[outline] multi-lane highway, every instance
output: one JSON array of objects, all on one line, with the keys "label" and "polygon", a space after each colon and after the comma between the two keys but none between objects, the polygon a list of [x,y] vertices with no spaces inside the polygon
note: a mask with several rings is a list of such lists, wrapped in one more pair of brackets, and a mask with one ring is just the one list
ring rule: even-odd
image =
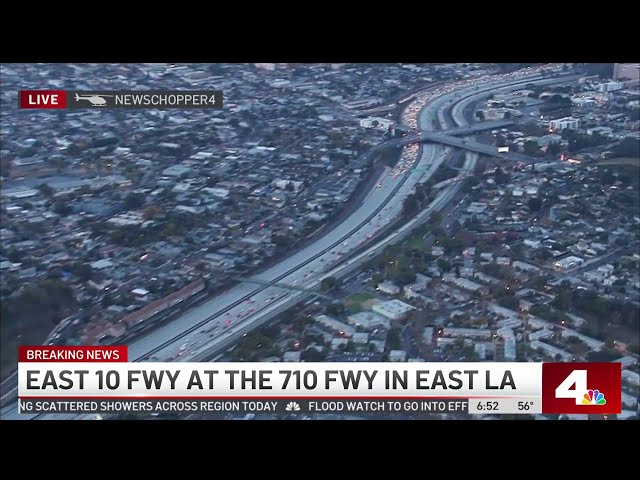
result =
[{"label": "multi-lane highway", "polygon": [[[326,275],[343,275],[368,259],[389,244],[400,240],[434,211],[442,208],[453,199],[459,187],[456,183],[442,189],[429,208],[400,228],[389,233],[384,230],[400,215],[404,199],[418,183],[427,180],[447,158],[451,150],[438,144],[412,145],[404,147],[399,163],[392,169],[386,170],[358,208],[342,223],[317,241],[271,268],[252,278],[268,285],[242,283],[188,311],[174,321],[136,339],[129,346],[129,361],[197,361],[207,359],[249,331],[300,300],[307,294],[303,292],[289,291],[268,284],[275,282],[301,288],[314,289]],[[454,117],[454,125],[445,118],[444,111],[460,100],[475,97],[495,88],[508,88],[512,84],[537,81],[535,71],[531,78],[516,77],[504,79],[488,78],[483,84],[480,92],[477,83],[457,83],[456,89],[444,90],[440,87],[417,96],[405,111],[403,121],[428,132],[436,127],[431,119],[438,118],[440,129],[465,125],[464,119]],[[2,409],[1,418],[76,418],[68,415],[17,416],[17,404]],[[468,153],[464,169],[472,170],[477,159],[477,154]]]}]

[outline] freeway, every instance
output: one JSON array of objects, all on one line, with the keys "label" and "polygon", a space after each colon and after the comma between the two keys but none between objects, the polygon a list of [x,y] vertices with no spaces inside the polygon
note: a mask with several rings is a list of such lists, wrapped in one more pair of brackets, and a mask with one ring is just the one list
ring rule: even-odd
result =
[{"label": "freeway", "polygon": [[[244,334],[300,300],[309,293],[286,291],[268,284],[274,281],[306,289],[315,288],[325,276],[341,275],[362,263],[389,243],[397,241],[410,233],[413,227],[452,200],[459,188],[459,184],[443,189],[428,208],[402,227],[381,240],[384,230],[400,215],[404,199],[419,182],[429,178],[448,157],[451,150],[435,144],[411,144],[404,147],[399,163],[392,169],[388,169],[379,179],[376,186],[349,218],[312,244],[277,265],[251,278],[264,285],[257,286],[250,282],[242,283],[220,295],[186,312],[174,321],[132,341],[129,347],[129,361],[193,361],[210,358],[213,352],[224,348]],[[418,100],[419,106],[411,112],[416,114],[415,122],[424,130],[432,128],[430,122],[418,121],[417,116],[438,115],[447,104],[453,104],[456,96],[471,92],[464,90],[435,94],[424,102],[424,96]],[[18,416],[17,404],[2,409],[2,418],[77,418],[70,415],[58,415]],[[472,170],[478,155],[468,153],[465,168]],[[487,83],[484,89],[489,90],[505,83],[496,81]],[[446,119],[439,125],[447,129]]]},{"label": "freeway", "polygon": [[[454,136],[464,136],[484,131],[497,129],[506,127],[514,124],[516,122],[512,120],[499,120],[495,121],[486,121],[474,124],[469,126],[447,130],[447,135]],[[461,101],[454,106],[452,114],[454,118],[458,118],[464,110],[464,107],[469,103],[465,101]],[[462,108],[458,107],[462,106]]]},{"label": "freeway", "polygon": [[[458,126],[466,125],[463,113],[468,104],[486,95],[489,91],[496,92],[513,89],[515,87],[530,84],[548,85],[568,82],[578,79],[576,75],[569,74],[556,77],[548,78],[538,76],[505,85],[498,85],[471,90],[464,93],[458,92],[454,93],[455,101],[443,95],[421,110],[420,117],[421,131],[417,132],[415,128],[410,135],[399,139],[391,140],[376,147],[378,149],[401,146],[421,142],[433,142],[486,155],[511,162],[522,162],[528,164],[535,164],[540,160],[517,152],[499,153],[497,147],[468,139],[457,138],[456,135],[467,135],[488,129],[498,128],[513,123],[508,120],[492,122],[484,122],[471,126],[465,126],[460,128],[448,129],[448,123],[445,117],[446,106],[452,106],[452,117]],[[437,118],[441,128],[447,131],[436,131],[428,118]]]},{"label": "freeway", "polygon": [[438,132],[421,132],[420,137],[421,141],[440,143],[446,145],[453,147],[460,148],[477,153],[491,156],[503,160],[513,162],[522,162],[528,164],[533,164],[538,163],[539,159],[515,152],[499,153],[496,146],[490,145],[467,139],[463,139],[442,133]]}]

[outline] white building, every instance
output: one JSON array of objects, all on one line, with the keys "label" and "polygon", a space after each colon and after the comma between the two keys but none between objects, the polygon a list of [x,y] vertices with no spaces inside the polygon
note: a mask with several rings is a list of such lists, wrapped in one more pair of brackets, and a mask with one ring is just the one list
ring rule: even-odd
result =
[{"label": "white building", "polygon": [[634,372],[626,369],[622,371],[622,378],[623,382],[625,381],[632,385],[636,386],[640,386],[640,375]]},{"label": "white building", "polygon": [[623,392],[622,395],[622,404],[626,406],[635,409],[638,405],[638,398],[632,395]]},{"label": "white building", "polygon": [[399,300],[390,300],[392,301],[384,302],[380,303],[373,306],[372,310],[377,313],[392,320],[397,320],[405,318],[408,312],[416,308],[403,302]]},{"label": "white building", "polygon": [[590,98],[586,97],[582,98],[573,98],[571,99],[572,103],[578,107],[586,108],[587,107],[592,107],[596,106],[597,102],[594,98]]},{"label": "white building", "polygon": [[549,124],[550,129],[554,131],[562,131],[565,129],[571,129],[575,130],[579,128],[580,123],[579,119],[571,117],[566,117],[550,121]]},{"label": "white building", "polygon": [[178,177],[184,174],[191,172],[192,168],[184,165],[174,165],[167,168],[162,171],[162,175],[167,176]]},{"label": "white building", "polygon": [[461,328],[448,327],[443,329],[443,335],[451,337],[475,338],[482,339],[489,339],[492,335],[491,330],[487,329]]},{"label": "white building", "polygon": [[366,332],[355,332],[352,338],[353,343],[360,344],[367,344],[369,339],[369,334]]},{"label": "white building", "polygon": [[339,348],[347,345],[349,341],[347,338],[333,338],[331,342],[331,348],[335,350]]},{"label": "white building", "polygon": [[361,312],[354,314],[347,317],[348,323],[356,327],[360,327],[366,330],[372,330],[378,327],[383,327],[387,329],[390,327],[390,323],[389,319],[377,313],[373,312]]},{"label": "white building", "polygon": [[423,332],[423,342],[426,344],[431,344],[433,340],[434,328],[432,327],[425,327],[424,331]]},{"label": "white building", "polygon": [[586,324],[586,320],[583,318],[573,314],[569,313],[564,313],[571,322],[574,327],[580,327]]},{"label": "white building", "polygon": [[475,255],[476,251],[476,247],[468,247],[463,250],[463,256],[466,258],[473,258]]},{"label": "white building", "polygon": [[403,350],[391,350],[389,354],[389,360],[392,362],[405,362],[407,357],[407,353]]},{"label": "white building", "polygon": [[373,128],[384,129],[386,130],[393,126],[394,122],[386,118],[376,117],[369,117],[371,118],[360,119],[360,126],[366,128]]},{"label": "white building", "polygon": [[405,292],[410,291],[417,292],[425,289],[427,285],[431,282],[431,278],[421,274],[416,274],[416,280],[411,284],[405,286],[404,289]]},{"label": "white building", "polygon": [[530,347],[535,350],[541,351],[548,356],[555,359],[559,355],[563,361],[568,362],[573,359],[573,355],[570,353],[540,341],[534,341],[530,343]]},{"label": "white building", "polygon": [[346,337],[352,337],[355,332],[354,328],[344,323],[334,319],[326,315],[320,315],[315,317],[314,317],[317,322],[326,327]]},{"label": "white building", "polygon": [[478,292],[482,293],[487,291],[486,287],[482,285],[465,278],[455,278],[450,280],[450,282],[457,287],[469,291],[474,292]]},{"label": "white building", "polygon": [[554,334],[555,333],[551,330],[546,329],[542,329],[535,332],[529,334],[529,340],[533,342],[534,341],[538,341],[547,338],[551,338]]},{"label": "white building", "polygon": [[553,264],[555,270],[560,271],[565,271],[578,266],[585,262],[581,257],[574,256],[570,256],[556,261]]},{"label": "white building", "polygon": [[485,274],[482,272],[475,272],[473,278],[492,285],[498,284],[502,281],[498,279],[489,275]]},{"label": "white building", "polygon": [[599,92],[606,93],[615,91],[620,90],[624,87],[624,84],[620,82],[616,82],[612,81],[611,82],[607,82],[599,84],[597,88]]},{"label": "white building", "polygon": [[499,256],[498,258],[497,256],[496,263],[499,265],[504,265],[506,266],[510,265],[511,261],[512,260],[508,257],[504,256]]},{"label": "white building", "polygon": [[300,362],[301,360],[301,352],[299,351],[288,351],[284,353],[283,357],[283,361],[286,362]]},{"label": "white building", "polygon": [[390,295],[394,295],[400,292],[400,288],[392,282],[388,281],[385,281],[378,284],[377,290],[383,293]]},{"label": "white building", "polygon": [[498,328],[497,333],[504,341],[504,361],[516,361],[516,339],[513,330],[510,328],[503,328]]},{"label": "white building", "polygon": [[512,265],[513,268],[522,270],[527,272],[531,272],[535,273],[540,271],[541,269],[538,267],[525,262],[519,261],[514,261]]},{"label": "white building", "polygon": [[294,192],[297,193],[301,190],[303,186],[303,182],[299,181],[285,180],[281,179],[277,179],[272,182],[275,187],[284,190],[288,189],[288,185],[290,185]]},{"label": "white building", "polygon": [[94,269],[99,270],[113,266],[113,264],[110,260],[106,259],[101,259],[90,263],[91,268]]},{"label": "white building", "polygon": [[498,321],[497,325],[499,329],[505,328],[510,329],[517,328],[521,326],[523,322],[521,319],[517,318],[505,318],[505,319]]},{"label": "white building", "polygon": [[614,361],[621,363],[622,364],[622,368],[628,368],[637,364],[639,362],[638,361],[635,357],[631,356],[624,356]]},{"label": "white building", "polygon": [[225,199],[229,196],[230,192],[228,189],[212,187],[206,187],[201,190],[205,192],[206,192],[215,197]]},{"label": "white building", "polygon": [[562,338],[570,338],[572,337],[577,338],[586,345],[593,351],[600,351],[605,346],[605,342],[600,341],[584,335],[570,329],[562,329],[561,334]]}]

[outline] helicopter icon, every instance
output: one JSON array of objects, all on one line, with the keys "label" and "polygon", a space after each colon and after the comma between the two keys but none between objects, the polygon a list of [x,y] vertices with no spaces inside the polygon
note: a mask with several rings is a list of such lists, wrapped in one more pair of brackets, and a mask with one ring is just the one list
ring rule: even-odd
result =
[{"label": "helicopter icon", "polygon": [[105,97],[113,97],[113,95],[90,94],[86,95],[80,95],[76,93],[75,98],[76,101],[85,100],[89,101],[93,106],[98,107],[105,106],[107,103]]}]

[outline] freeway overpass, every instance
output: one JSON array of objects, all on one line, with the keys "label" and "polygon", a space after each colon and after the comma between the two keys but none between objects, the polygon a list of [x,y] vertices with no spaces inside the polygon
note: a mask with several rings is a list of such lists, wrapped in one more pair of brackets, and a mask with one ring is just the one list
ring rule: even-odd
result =
[{"label": "freeway overpass", "polygon": [[486,155],[511,162],[521,162],[529,164],[534,164],[540,161],[539,159],[515,152],[499,153],[497,147],[491,145],[485,144],[469,139],[458,138],[447,133],[427,131],[422,131],[419,133],[413,133],[401,138],[392,139],[373,148],[377,151],[394,147],[399,147],[415,143],[435,143],[462,149],[475,153]]},{"label": "freeway overpass", "polygon": [[472,135],[479,132],[503,128],[511,125],[515,124],[515,120],[506,119],[502,119],[504,120],[488,121],[478,123],[465,127],[450,129],[446,131],[447,135],[456,136],[461,136]]},{"label": "freeway overpass", "polygon": [[[515,152],[499,153],[497,147],[485,144],[469,139],[461,139],[447,134],[423,131],[419,136],[421,142],[429,142],[436,143],[464,149],[475,153],[487,155],[511,162],[523,162],[529,164],[534,164],[540,161],[539,159]],[[415,143],[415,138],[412,142],[407,143]]]},{"label": "freeway overpass", "polygon": [[[447,135],[456,136],[466,136],[485,131],[503,128],[517,123],[511,119],[502,119],[504,120],[487,121],[479,122],[472,125],[448,129],[446,131]],[[410,133],[416,133],[416,130],[409,126],[399,123],[396,124],[396,128]]]}]

